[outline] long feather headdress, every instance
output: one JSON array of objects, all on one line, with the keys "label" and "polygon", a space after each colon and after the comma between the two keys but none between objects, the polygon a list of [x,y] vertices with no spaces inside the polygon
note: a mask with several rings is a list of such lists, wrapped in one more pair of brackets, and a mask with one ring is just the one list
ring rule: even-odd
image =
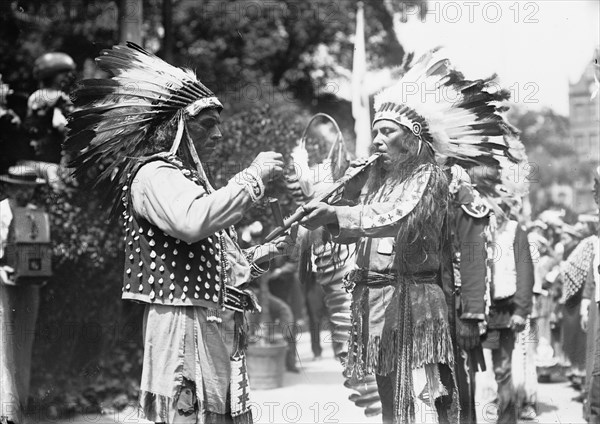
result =
[{"label": "long feather headdress", "polygon": [[439,162],[448,164],[457,163],[465,169],[479,165],[497,165],[499,158],[507,156],[508,147],[501,136],[516,136],[519,132],[506,121],[502,114],[507,109],[503,104],[510,96],[509,91],[499,89],[495,77],[471,81],[464,78],[463,74],[455,70],[438,47],[424,54],[403,76],[397,83],[379,93],[374,100],[375,115],[374,123],[380,120],[391,120],[408,128],[421,141],[431,146]]},{"label": "long feather headdress", "polygon": [[506,157],[499,158],[498,165],[491,167],[478,166],[470,170],[472,180],[477,190],[497,216],[505,218],[507,214],[514,219],[521,213],[522,201],[529,193],[529,175],[525,172],[528,160],[524,145],[517,137],[504,137],[508,148]]},{"label": "long feather headdress", "polygon": [[97,178],[97,183],[108,182],[112,185],[108,199],[115,206],[120,196],[121,187],[126,184],[127,176],[136,160],[150,153],[148,144],[157,127],[172,121],[178,126],[171,150],[177,150],[183,131],[183,117],[196,115],[202,110],[208,108],[222,109],[222,105],[212,92],[199,81],[191,70],[174,67],[134,43],[128,42],[125,46],[118,45],[109,50],[103,50],[96,60],[99,67],[111,75],[111,79],[90,79],[80,81],[71,94],[76,110],[70,117],[68,137],[64,149],[75,154],[75,158],[70,165],[75,168],[74,175],[79,176],[105,159],[110,159]]}]

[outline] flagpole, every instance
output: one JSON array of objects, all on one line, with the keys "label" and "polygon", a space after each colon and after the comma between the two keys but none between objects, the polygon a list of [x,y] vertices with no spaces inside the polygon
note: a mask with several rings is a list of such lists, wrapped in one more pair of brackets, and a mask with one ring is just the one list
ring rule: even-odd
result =
[{"label": "flagpole", "polygon": [[354,126],[356,138],[355,153],[357,157],[367,157],[369,154],[369,147],[371,143],[371,131],[370,112],[369,97],[366,88],[366,56],[364,26],[364,7],[362,2],[358,2],[356,16],[356,30],[354,42],[353,67],[352,74],[352,114],[355,121],[355,126]]}]

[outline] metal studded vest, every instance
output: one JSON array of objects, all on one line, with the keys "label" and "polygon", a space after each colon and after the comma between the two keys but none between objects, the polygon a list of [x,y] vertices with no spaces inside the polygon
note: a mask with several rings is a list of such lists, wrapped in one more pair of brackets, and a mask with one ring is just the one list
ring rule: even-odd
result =
[{"label": "metal studded vest", "polygon": [[[128,188],[124,187],[123,201],[125,206],[124,218],[125,236],[125,260],[122,298],[148,303],[162,304],[174,306],[201,306],[218,309],[223,303],[227,274],[230,268],[224,250],[224,230],[194,243],[188,243],[168,235],[154,225],[133,213]],[[196,171],[185,167],[178,157],[159,156],[154,160],[163,160],[175,166],[190,180],[206,189],[205,185]],[[147,161],[139,164],[129,178],[132,182],[137,170]],[[231,229],[230,237],[235,240],[235,232]]]}]

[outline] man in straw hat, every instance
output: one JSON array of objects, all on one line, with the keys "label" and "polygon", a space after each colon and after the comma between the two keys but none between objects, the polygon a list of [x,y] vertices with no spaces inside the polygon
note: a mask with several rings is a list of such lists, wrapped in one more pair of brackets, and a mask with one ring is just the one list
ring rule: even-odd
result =
[{"label": "man in straw hat", "polygon": [[26,407],[28,397],[32,349],[39,303],[39,285],[31,284],[17,284],[14,260],[14,217],[19,211],[36,209],[30,204],[36,187],[45,182],[37,177],[35,169],[25,166],[14,166],[9,168],[6,174],[0,175],[1,194],[0,209],[0,409],[0,420],[4,419],[8,422],[18,423],[22,421],[22,412]]},{"label": "man in straw hat", "polygon": [[[241,219],[247,209],[264,196],[266,183],[282,173],[282,156],[274,152],[261,152],[249,168],[232,178],[225,187],[215,190],[206,175],[200,156],[214,148],[221,138],[220,121],[221,103],[214,94],[197,79],[193,72],[171,66],[133,43],[102,51],[96,63],[113,78],[82,81],[72,94],[77,111],[73,113],[66,148],[80,153],[74,162],[80,174],[104,160],[105,166],[98,178],[108,183],[114,212],[122,216],[125,233],[125,260],[122,298],[147,304],[144,319],[144,352],[140,399],[141,408],[146,419],[157,422],[231,422],[243,424],[252,422],[244,351],[246,338],[244,312],[256,310],[259,306],[245,284],[265,271],[258,265],[283,252],[289,242],[283,240],[242,251],[236,242],[237,236],[232,226]],[[233,339],[227,337],[226,324],[234,326]]]},{"label": "man in straw hat", "polygon": [[[504,156],[508,147],[501,136],[515,132],[499,114],[499,102],[507,98],[508,92],[492,89],[493,79],[467,81],[437,49],[426,53],[396,84],[380,93],[375,99],[372,152],[381,154],[378,162],[344,192],[345,206],[313,202],[302,207],[307,214],[301,223],[311,230],[324,225],[339,243],[358,242],[356,269],[346,276],[346,287],[353,295],[350,350],[346,364],[346,375],[360,381],[366,374],[375,374],[382,402],[384,422],[457,422],[459,418],[459,403],[454,372],[454,330],[451,323],[454,316],[454,294],[442,277],[442,270],[452,262],[448,228],[449,181],[444,168],[456,164],[466,167],[497,162],[496,156]],[[359,198],[362,187],[366,194]]]}]

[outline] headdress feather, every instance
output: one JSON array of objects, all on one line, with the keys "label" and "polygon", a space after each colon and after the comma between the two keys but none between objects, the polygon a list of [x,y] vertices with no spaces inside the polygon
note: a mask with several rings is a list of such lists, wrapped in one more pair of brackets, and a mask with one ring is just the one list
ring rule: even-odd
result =
[{"label": "headdress feather", "polygon": [[174,67],[134,43],[128,42],[125,46],[118,45],[109,50],[103,50],[96,60],[99,67],[110,74],[111,79],[91,79],[80,81],[71,94],[76,110],[70,117],[68,137],[65,143],[65,150],[75,153],[75,158],[69,165],[75,167],[74,176],[81,176],[103,159],[111,159],[96,179],[96,183],[109,182],[112,186],[109,190],[108,200],[118,209],[122,190],[137,159],[149,154],[148,146],[149,140],[158,127],[173,120],[179,120],[178,126],[183,125],[182,116],[194,116],[205,108],[222,109],[222,105],[212,92],[198,80],[191,70]]},{"label": "headdress feather", "polygon": [[496,166],[486,167],[479,166],[470,170],[472,181],[484,200],[497,216],[504,217],[507,213],[514,218],[519,215],[522,204],[522,199],[529,194],[529,183],[528,176],[523,172],[528,159],[522,142],[517,137],[506,137],[505,141],[508,146],[506,157],[500,157]]},{"label": "headdress feather", "polygon": [[515,137],[519,132],[506,121],[502,114],[506,109],[503,102],[509,98],[509,92],[498,88],[495,75],[489,78],[471,81],[464,78],[463,74],[455,69],[439,48],[435,48],[423,55],[404,75],[397,83],[378,94],[374,99],[375,115],[374,122],[384,119],[391,120],[409,128],[416,136],[430,145],[440,162],[454,162],[467,169],[479,165],[498,165],[500,158],[511,157],[506,153],[509,148],[503,136]]}]

